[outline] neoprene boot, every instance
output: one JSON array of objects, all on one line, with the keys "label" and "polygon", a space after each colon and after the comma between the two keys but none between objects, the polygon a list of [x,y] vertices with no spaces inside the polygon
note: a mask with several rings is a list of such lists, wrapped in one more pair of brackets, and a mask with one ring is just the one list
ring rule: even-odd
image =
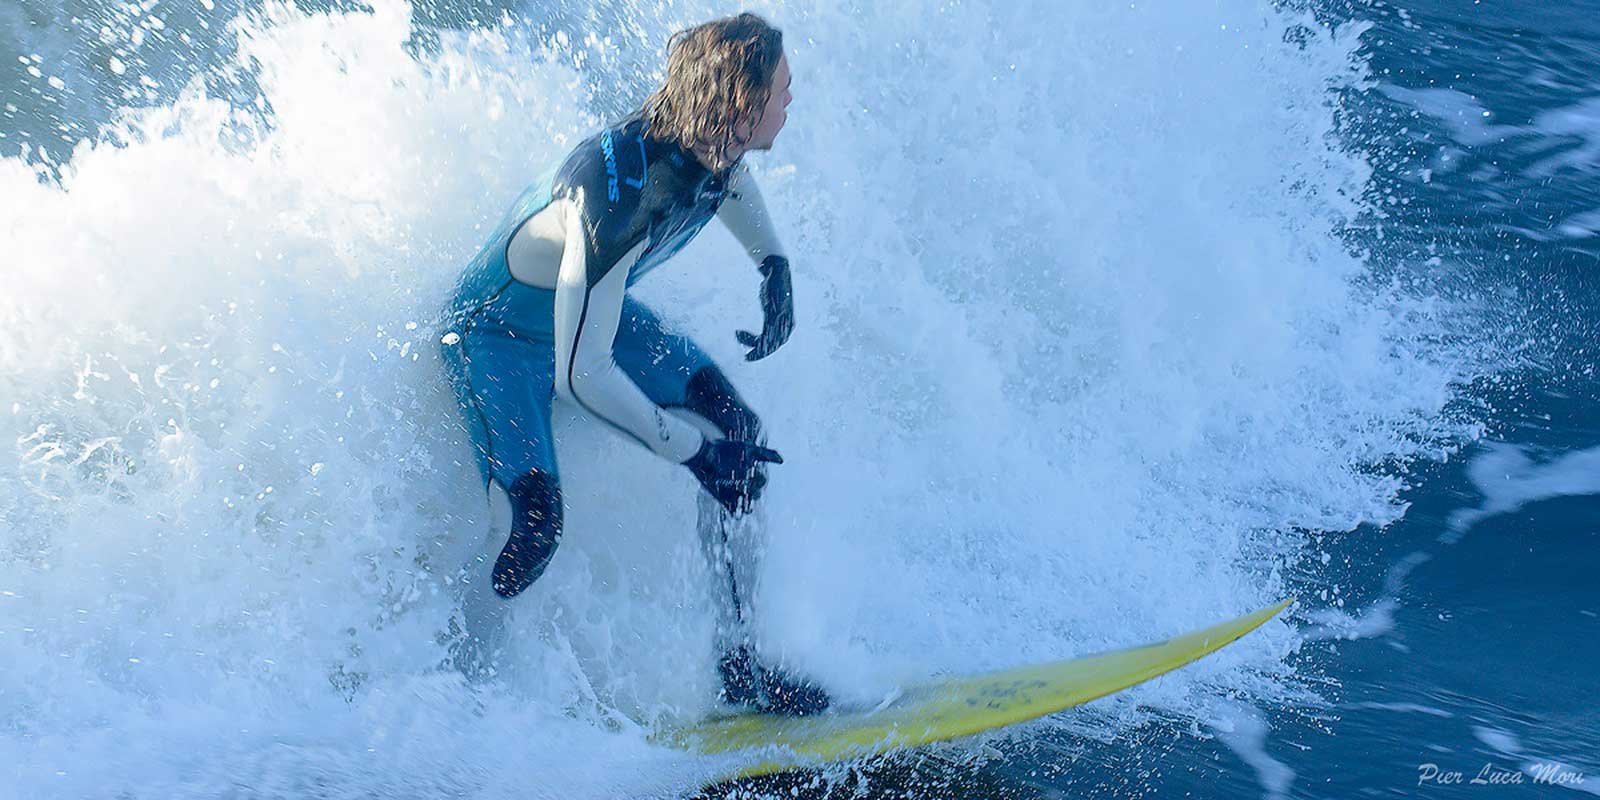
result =
[{"label": "neoprene boot", "polygon": [[717,665],[723,686],[720,696],[723,701],[735,705],[744,705],[766,713],[799,716],[817,714],[828,708],[830,701],[826,692],[812,683],[790,677],[779,670],[762,665],[753,658],[746,646],[740,646],[723,653]]}]

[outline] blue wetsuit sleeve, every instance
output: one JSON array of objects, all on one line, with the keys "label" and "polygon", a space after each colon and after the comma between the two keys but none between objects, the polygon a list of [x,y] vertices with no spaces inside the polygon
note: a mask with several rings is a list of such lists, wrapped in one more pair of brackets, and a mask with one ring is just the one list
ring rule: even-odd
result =
[{"label": "blue wetsuit sleeve", "polygon": [[753,261],[758,264],[771,255],[787,257],[770,218],[762,195],[753,176],[745,165],[739,164],[733,171],[728,183],[727,194],[717,213],[719,218],[745,249]]},{"label": "blue wetsuit sleeve", "polygon": [[619,326],[628,275],[648,243],[641,239],[609,264],[590,264],[591,254],[605,248],[590,241],[591,233],[583,208],[585,191],[578,191],[570,200],[565,227],[565,240],[555,299],[555,388],[559,395],[671,462],[682,463],[697,453],[705,437],[694,425],[656,406],[616,364],[612,351]]}]

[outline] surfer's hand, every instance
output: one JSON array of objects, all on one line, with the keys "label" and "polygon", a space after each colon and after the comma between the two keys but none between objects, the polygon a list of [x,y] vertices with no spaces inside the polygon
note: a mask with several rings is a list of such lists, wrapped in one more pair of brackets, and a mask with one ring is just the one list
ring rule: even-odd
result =
[{"label": "surfer's hand", "polygon": [[767,481],[764,463],[784,463],[781,455],[775,450],[753,443],[728,439],[707,439],[696,454],[684,463],[708,493],[718,500],[729,513],[736,515],[749,510],[758,498]]},{"label": "surfer's hand", "polygon": [[741,343],[751,349],[745,356],[748,361],[754,361],[766,357],[787,341],[793,331],[794,317],[792,298],[792,283],[787,258],[777,255],[768,255],[758,268],[763,276],[760,295],[764,318],[763,330],[759,336],[744,330],[737,331],[736,336]]}]

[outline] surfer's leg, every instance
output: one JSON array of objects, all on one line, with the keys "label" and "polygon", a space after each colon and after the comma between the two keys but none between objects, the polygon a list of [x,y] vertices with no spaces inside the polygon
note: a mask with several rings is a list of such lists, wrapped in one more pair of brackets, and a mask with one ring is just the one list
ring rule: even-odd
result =
[{"label": "surfer's leg", "polygon": [[[748,513],[736,517],[708,493],[701,491],[697,497],[697,526],[707,562],[719,586],[727,587],[718,605],[717,646],[722,653],[748,643],[753,596],[763,543],[764,518],[759,503]],[[691,363],[693,370],[684,386],[681,407],[685,412],[708,422],[725,438],[764,444],[765,440],[760,419],[744,401],[718,366],[706,359]],[[763,465],[755,478],[763,487],[767,479]],[[703,356],[690,340],[683,339],[683,347]]]},{"label": "surfer's leg", "polygon": [[[613,354],[618,365],[653,402],[695,423],[709,436],[761,442],[761,423],[714,362],[689,338],[668,333],[658,318],[647,307],[630,298],[626,300]],[[744,643],[744,623],[748,616],[758,554],[757,523],[752,513],[735,520],[709,493],[697,494],[698,526],[705,556],[719,586],[717,608],[717,637],[720,650]]]},{"label": "surfer's leg", "polygon": [[446,346],[446,356],[464,416],[476,447],[490,507],[490,524],[484,544],[468,566],[462,605],[466,640],[457,664],[470,674],[486,671],[500,648],[509,599],[526,589],[545,569],[560,540],[562,520],[562,504],[550,425],[550,408],[553,395],[553,349],[546,343],[494,332],[471,333]]},{"label": "surfer's leg", "polygon": [[[749,633],[753,597],[762,548],[763,521],[757,511],[735,517],[708,493],[700,492],[697,497],[698,527],[706,562],[718,585],[716,608],[718,666],[725,701],[793,714],[817,713],[828,706],[828,696],[820,689],[760,663]],[[719,367],[688,337],[669,334],[649,308],[628,298],[613,353],[617,363],[652,401],[698,424],[707,435],[758,443],[765,441],[761,420],[743,399]],[[765,485],[764,470],[757,479]]]}]

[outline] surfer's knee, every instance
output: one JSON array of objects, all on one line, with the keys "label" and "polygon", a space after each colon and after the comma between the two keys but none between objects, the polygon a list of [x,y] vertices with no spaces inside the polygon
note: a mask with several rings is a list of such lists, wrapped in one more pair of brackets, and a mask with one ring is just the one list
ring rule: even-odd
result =
[{"label": "surfer's knee", "polygon": [[714,365],[708,365],[696,371],[687,382],[685,390],[685,408],[703,417],[717,427],[726,438],[750,442],[760,441],[762,437],[762,424],[755,412],[746,404],[720,369]]},{"label": "surfer's knee", "polygon": [[506,541],[494,565],[491,578],[494,591],[501,596],[509,598],[521,593],[544,572],[558,545],[562,529],[562,503],[558,480],[552,473],[534,470],[519,477],[505,491],[510,508]]}]

